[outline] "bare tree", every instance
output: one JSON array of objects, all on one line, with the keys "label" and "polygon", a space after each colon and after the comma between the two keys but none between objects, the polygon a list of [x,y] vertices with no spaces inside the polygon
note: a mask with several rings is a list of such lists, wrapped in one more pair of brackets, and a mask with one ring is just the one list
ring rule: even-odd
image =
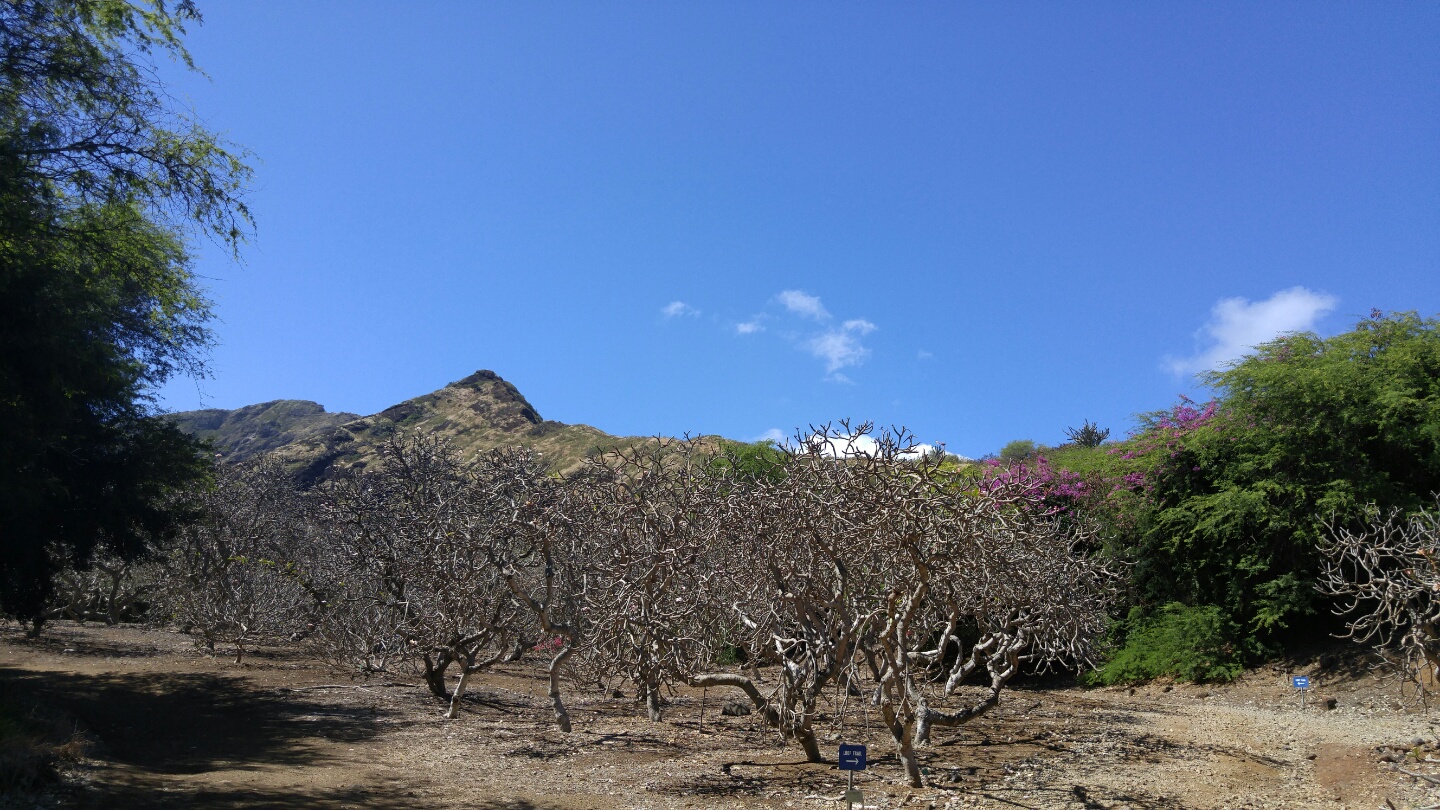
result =
[{"label": "bare tree", "polygon": [[1096,424],[1086,419],[1080,428],[1066,428],[1064,432],[1068,439],[1073,443],[1081,447],[1092,448],[1100,446],[1109,436],[1111,432],[1109,428],[1102,429]]},{"label": "bare tree", "polygon": [[571,481],[577,503],[583,504],[581,531],[585,541],[585,582],[582,611],[587,619],[586,642],[579,650],[598,677],[620,677],[634,684],[652,721],[662,720],[662,688],[682,678],[689,661],[713,657],[715,636],[708,624],[708,591],[724,564],[724,549],[716,543],[719,526],[715,480],[704,468],[712,455],[692,441],[660,441],[590,460],[587,473]]},{"label": "bare tree", "polygon": [[[900,462],[898,454],[845,454],[854,438],[868,435],[869,424],[851,431],[844,422],[838,429],[825,428],[797,438],[796,448],[787,450],[782,473],[762,476],[728,476],[729,497],[722,542],[732,550],[728,587],[714,590],[738,618],[746,648],[758,658],[777,664],[778,680],[765,690],[753,676],[724,672],[696,672],[687,679],[695,686],[732,686],[746,693],[762,720],[796,740],[810,761],[822,761],[814,725],[820,699],[830,684],[842,683],[848,688],[854,673],[858,640],[870,627],[876,598],[875,579],[887,564],[872,542],[881,518],[867,497],[877,475],[916,469]],[[726,464],[718,469],[735,472],[742,465]]]},{"label": "bare tree", "polygon": [[[1115,578],[1103,565],[1076,549],[1083,538],[1051,521],[1034,493],[1025,487],[987,486],[926,456],[917,460],[913,439],[903,432],[872,433],[871,425],[841,425],[799,437],[784,467],[786,474],[731,481],[738,493],[723,530],[726,544],[736,550],[734,575],[724,594],[750,634],[746,642],[778,665],[779,679],[767,689],[741,673],[696,672],[688,679],[693,685],[730,685],[746,692],[764,720],[795,738],[812,762],[822,759],[813,725],[820,699],[831,685],[846,693],[863,687],[890,731],[910,783],[922,780],[914,745],[925,742],[933,725],[961,725],[997,705],[1002,688],[1025,664],[1087,660],[1093,640],[1102,629]],[[982,694],[954,709],[947,706],[973,675],[989,676]]]},{"label": "bare tree", "polygon": [[447,657],[437,664],[428,650],[418,651],[408,641],[410,634],[408,567],[403,563],[408,551],[396,527],[405,518],[396,486],[384,472],[388,459],[383,454],[380,469],[373,473],[349,473],[322,483],[312,494],[312,516],[322,540],[301,552],[322,594],[323,608],[310,639],[316,652],[335,666],[367,674],[390,671],[418,654],[424,658],[423,677],[435,697],[447,698],[445,671],[450,662]]},{"label": "bare tree", "polygon": [[524,476],[523,484],[517,479],[504,496],[505,530],[491,533],[487,549],[489,559],[508,590],[538,626],[543,641],[537,646],[550,656],[546,669],[549,686],[548,693],[558,729],[569,734],[573,727],[561,688],[562,671],[580,643],[584,626],[581,605],[587,577],[584,529],[584,498],[578,497],[576,487],[559,479],[536,474],[541,469],[538,459],[529,450],[497,451],[492,457],[496,465]]},{"label": "bare tree", "polygon": [[457,628],[447,649],[462,668],[447,717],[456,718],[469,677],[495,664],[518,659],[537,639],[544,626],[527,609],[531,606],[511,591],[507,570],[498,565],[495,549],[534,533],[534,514],[550,484],[536,455],[526,450],[494,451],[478,459],[468,468],[466,497],[461,523],[433,541],[430,563],[449,569],[440,582],[435,604],[442,626]]},{"label": "bare tree", "polygon": [[94,551],[88,564],[83,568],[66,568],[56,574],[51,607],[46,615],[47,619],[65,618],[80,622],[101,621],[108,625],[144,620],[149,607],[149,599],[156,585],[157,568],[152,559],[127,560],[117,556],[102,546]]},{"label": "bare tree", "polygon": [[[401,664],[416,666],[433,695],[450,700],[447,716],[456,718],[470,677],[486,668],[520,656],[534,636],[534,625],[509,589],[490,552],[496,537],[514,533],[514,502],[526,499],[526,486],[540,476],[529,456],[499,454],[463,464],[444,441],[428,437],[399,435],[383,446],[380,468],[344,477],[325,486],[318,494],[318,513],[330,529],[330,536],[309,567],[316,573],[317,588],[326,593],[327,606],[315,636],[331,657],[371,672]],[[460,679],[452,691],[447,688],[446,674],[451,665],[458,666]]]},{"label": "bare tree", "polygon": [[303,530],[303,505],[292,481],[276,463],[265,461],[217,471],[215,486],[194,496],[200,516],[175,538],[162,546],[157,554],[162,571],[156,595],[160,609],[155,618],[176,624],[213,650],[217,640],[233,642],[237,664],[243,659],[246,645],[258,635],[289,635],[302,626],[313,602],[286,555],[293,533]]},{"label": "bare tree", "polygon": [[[862,645],[870,675],[879,685],[877,700],[911,784],[921,784],[913,746],[929,742],[931,727],[965,724],[997,706],[1003,688],[1023,667],[1090,663],[1096,640],[1103,629],[1117,584],[1114,572],[1082,550],[1093,540],[1071,520],[1067,529],[1044,515],[1033,492],[988,488],[963,493],[951,481],[924,513],[893,517],[897,550],[877,633],[866,637]],[[942,708],[974,677],[983,684],[956,708]]]},{"label": "bare tree", "polygon": [[1422,509],[1406,515],[1395,509],[1385,513],[1373,509],[1364,525],[1354,528],[1332,524],[1321,548],[1324,563],[1319,585],[1321,591],[1340,600],[1336,614],[1354,616],[1347,621],[1348,636],[1361,643],[1374,643],[1404,677],[1415,685],[1422,700],[1426,700],[1440,680],[1440,498],[1434,510]]}]

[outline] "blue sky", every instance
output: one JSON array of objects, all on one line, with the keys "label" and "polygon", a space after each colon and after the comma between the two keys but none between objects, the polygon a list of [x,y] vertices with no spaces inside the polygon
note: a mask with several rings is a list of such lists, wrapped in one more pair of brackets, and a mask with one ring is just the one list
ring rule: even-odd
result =
[{"label": "blue sky", "polygon": [[161,393],[165,408],[231,407],[280,398],[316,399],[329,409],[371,413],[486,367],[515,383],[545,417],[624,434],[717,433],[744,440],[843,417],[907,426],[923,440],[975,457],[1020,437],[1054,444],[1086,418],[1125,433],[1135,413],[1164,407],[1193,388],[1193,375],[1282,330],[1343,331],[1372,308],[1440,310],[1440,5],[1304,3],[919,4],[751,3],[449,4],[208,2],[188,42],[207,79],[164,68],[177,98],[255,155],[257,233],[239,265],[208,244],[196,256],[219,316],[211,380],[171,382]]}]

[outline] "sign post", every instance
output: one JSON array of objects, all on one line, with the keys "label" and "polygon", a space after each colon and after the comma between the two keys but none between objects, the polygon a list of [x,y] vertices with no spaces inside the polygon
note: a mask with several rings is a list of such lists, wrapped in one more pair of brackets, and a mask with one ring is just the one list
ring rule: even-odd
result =
[{"label": "sign post", "polygon": [[1306,694],[1310,687],[1310,679],[1306,676],[1292,676],[1292,686],[1300,692],[1301,700],[1301,708],[1305,708],[1305,702]]},{"label": "sign post", "polygon": [[853,778],[856,771],[864,770],[866,766],[866,747],[862,745],[853,745],[841,744],[839,748],[838,765],[839,769],[847,772],[848,776],[845,797],[847,804],[847,810],[853,810],[854,804],[858,803],[863,807],[864,802],[862,793],[854,788]]}]

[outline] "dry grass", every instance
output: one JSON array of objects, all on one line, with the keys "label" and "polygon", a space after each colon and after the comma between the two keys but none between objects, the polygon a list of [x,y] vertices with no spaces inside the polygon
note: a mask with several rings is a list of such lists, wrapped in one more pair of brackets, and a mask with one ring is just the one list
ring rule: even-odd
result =
[{"label": "dry grass", "polygon": [[0,795],[24,793],[39,789],[58,779],[58,769],[62,764],[76,762],[85,756],[89,747],[88,742],[73,721],[61,713],[38,703],[22,700],[9,695],[0,695]]}]

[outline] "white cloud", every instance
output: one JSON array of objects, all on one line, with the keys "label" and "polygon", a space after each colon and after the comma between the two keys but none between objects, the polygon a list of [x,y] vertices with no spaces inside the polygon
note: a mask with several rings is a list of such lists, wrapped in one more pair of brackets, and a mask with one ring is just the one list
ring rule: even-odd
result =
[{"label": "white cloud", "polygon": [[780,336],[824,362],[826,381],[853,384],[841,370],[862,364],[870,354],[862,339],[879,329],[874,323],[862,318],[849,318],[837,324],[819,297],[797,289],[781,290],[771,301],[784,307],[789,315],[816,322],[812,325],[797,327],[795,321],[778,317],[773,311],[756,314],[746,321],[731,323],[735,335],[744,336],[769,331],[773,320],[781,324]]},{"label": "white cloud", "polygon": [[787,444],[789,436],[778,428],[770,428],[752,441],[769,441],[781,445]]},{"label": "white cloud", "polygon": [[672,318],[682,316],[689,316],[694,317],[700,315],[700,310],[693,307],[682,301],[677,300],[670,303],[661,309],[662,314],[668,318]]},{"label": "white cloud", "polygon": [[861,363],[869,353],[856,336],[843,330],[831,330],[811,338],[807,345],[812,354],[825,361],[827,373],[833,373],[843,368]]},{"label": "white cloud", "polygon": [[841,435],[827,438],[819,434],[811,436],[811,442],[822,443],[821,450],[823,455],[833,457],[861,457],[875,455],[877,443],[873,437],[864,434],[848,436]]},{"label": "white cloud", "polygon": [[800,290],[784,290],[776,297],[785,308],[793,313],[819,321],[827,320],[831,317],[820,301],[819,297],[810,295]]},{"label": "white cloud", "polygon": [[1256,346],[1286,333],[1310,330],[1317,319],[1332,310],[1339,301],[1336,297],[1297,286],[1276,293],[1264,301],[1252,302],[1240,297],[1222,299],[1213,306],[1210,320],[1195,335],[1211,345],[1190,357],[1184,358],[1166,357],[1164,364],[1167,369],[1178,375],[1216,369],[1243,356]]},{"label": "white cloud", "polygon": [[[848,436],[833,436],[827,439],[819,434],[812,435],[812,441],[822,444],[821,451],[823,455],[833,457],[867,457],[877,454],[878,442],[872,436],[864,434]],[[915,459],[937,450],[936,446],[926,443],[917,443],[909,451],[899,454],[906,459]]]},{"label": "white cloud", "polygon": [[848,382],[844,375],[838,374],[841,369],[861,364],[871,353],[861,342],[860,338],[876,330],[876,325],[863,319],[853,319],[845,322],[840,329],[830,329],[811,338],[806,345],[813,355],[825,361],[827,374],[831,375],[831,379]]},{"label": "white cloud", "polygon": [[922,349],[918,351],[916,356],[917,360],[925,360],[932,359],[934,356],[932,352]]}]

